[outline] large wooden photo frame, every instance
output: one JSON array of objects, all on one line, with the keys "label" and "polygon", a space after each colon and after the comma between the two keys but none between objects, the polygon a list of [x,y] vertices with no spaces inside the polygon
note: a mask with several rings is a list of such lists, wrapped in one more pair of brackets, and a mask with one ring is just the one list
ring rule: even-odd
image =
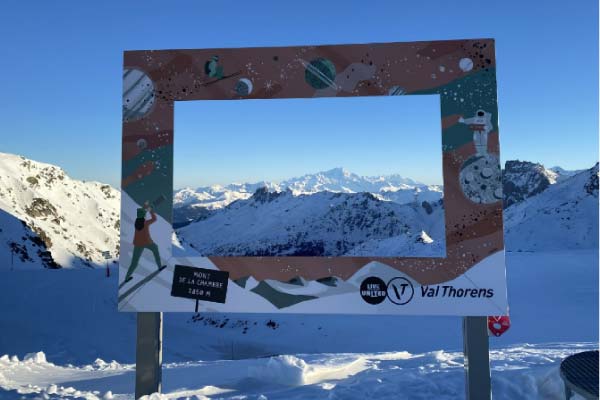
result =
[{"label": "large wooden photo frame", "polygon": [[[201,310],[220,312],[254,312],[455,315],[505,315],[507,308],[502,212],[502,185],[499,153],[495,50],[493,39],[281,47],[126,51],[124,57],[121,230],[119,308],[123,311],[193,311],[196,300],[172,296],[176,265],[226,272],[229,280],[225,302],[200,301]],[[299,256],[231,257],[173,256],[173,178],[175,101],[309,98],[395,95],[439,95],[440,100],[446,256],[437,258],[405,257],[309,257]],[[156,221],[149,227],[154,248],[147,243],[134,243],[136,218],[149,218],[146,209],[153,209]],[[128,275],[134,257],[139,259],[140,266]],[[374,291],[373,302],[364,301]],[[268,282],[282,282],[277,288]]]}]

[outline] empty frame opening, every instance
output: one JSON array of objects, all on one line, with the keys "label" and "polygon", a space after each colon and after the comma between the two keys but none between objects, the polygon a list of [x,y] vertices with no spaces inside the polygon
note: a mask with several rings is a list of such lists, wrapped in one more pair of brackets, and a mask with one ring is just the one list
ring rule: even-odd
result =
[{"label": "empty frame opening", "polygon": [[181,244],[173,250],[177,255],[220,256],[332,256],[393,257],[446,257],[443,204],[441,124],[439,95],[301,99],[175,102],[175,113],[173,224]]}]

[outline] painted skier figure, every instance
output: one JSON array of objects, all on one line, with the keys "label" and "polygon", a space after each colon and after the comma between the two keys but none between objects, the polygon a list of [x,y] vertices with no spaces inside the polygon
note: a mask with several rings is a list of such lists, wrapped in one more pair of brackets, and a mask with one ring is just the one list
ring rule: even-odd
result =
[{"label": "painted skier figure", "polygon": [[475,146],[477,155],[483,156],[487,154],[487,150],[488,134],[492,131],[493,127],[491,120],[491,114],[483,110],[477,110],[476,115],[473,117],[465,119],[461,117],[458,122],[469,125],[469,127],[473,132],[473,139]]},{"label": "painted skier figure", "polygon": [[[123,284],[133,279],[131,275],[133,274],[138,265],[139,260],[144,249],[148,249],[153,253],[154,259],[159,270],[166,268],[166,266],[161,265],[159,250],[157,245],[155,244],[150,236],[150,225],[157,221],[156,215],[151,207],[150,208],[147,201],[142,208],[137,208],[137,217],[134,224],[135,228],[133,243],[134,247],[132,259]],[[151,215],[151,220],[146,220],[145,218],[148,211]]]}]

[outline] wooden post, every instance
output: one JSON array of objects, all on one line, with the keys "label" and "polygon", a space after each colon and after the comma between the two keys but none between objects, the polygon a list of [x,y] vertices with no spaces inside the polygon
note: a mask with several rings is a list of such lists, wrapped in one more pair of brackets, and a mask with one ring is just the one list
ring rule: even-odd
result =
[{"label": "wooden post", "polygon": [[161,391],[162,369],[162,313],[150,312],[138,312],[137,317],[136,363],[135,399],[137,399],[142,396]]},{"label": "wooden post", "polygon": [[481,317],[463,317],[463,338],[466,394],[466,400],[491,400],[491,383],[489,353],[489,342],[487,328],[487,317]]}]

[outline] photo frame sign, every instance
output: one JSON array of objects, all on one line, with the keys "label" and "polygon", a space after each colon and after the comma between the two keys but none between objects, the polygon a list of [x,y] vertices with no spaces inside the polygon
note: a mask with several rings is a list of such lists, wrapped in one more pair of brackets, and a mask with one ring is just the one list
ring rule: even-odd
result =
[{"label": "photo frame sign", "polygon": [[[225,303],[200,301],[200,311],[208,312],[303,313],[448,315],[506,315],[507,305],[502,214],[502,185],[499,152],[495,49],[493,39],[280,47],[125,51],[124,56],[123,87],[122,183],[119,306],[120,311],[193,311],[196,300],[171,295],[175,265],[228,272],[228,282]],[[414,95],[438,95],[440,100],[445,240],[446,257],[309,256],[272,253],[251,256],[178,253],[185,245],[173,234],[173,211],[174,109],[178,101],[271,99],[373,96],[409,96]]]}]

